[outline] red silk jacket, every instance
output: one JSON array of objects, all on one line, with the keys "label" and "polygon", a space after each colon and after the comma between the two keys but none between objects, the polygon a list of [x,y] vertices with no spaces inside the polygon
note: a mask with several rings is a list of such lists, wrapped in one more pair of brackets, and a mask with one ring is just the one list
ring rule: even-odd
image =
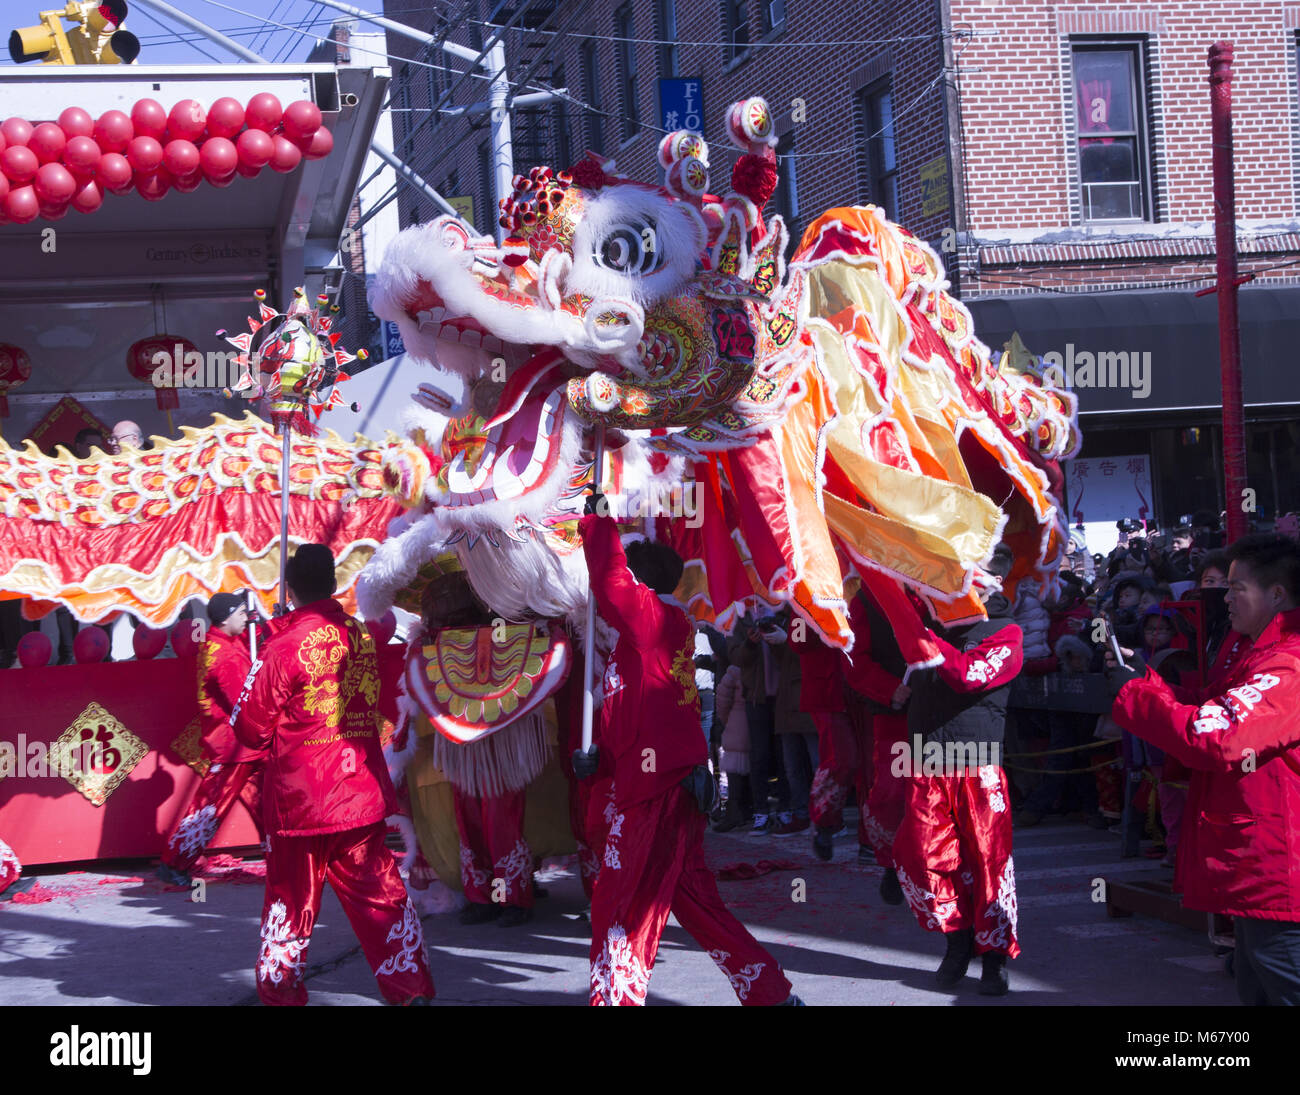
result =
[{"label": "red silk jacket", "polygon": [[1182,761],[1192,772],[1179,849],[1179,876],[1188,908],[1270,920],[1300,921],[1300,715],[1300,608],[1275,616],[1253,647],[1192,703],[1187,703],[1151,670],[1121,688],[1111,715],[1119,725]]},{"label": "red silk jacket", "polygon": [[247,747],[269,749],[263,794],[267,830],[283,836],[299,836],[342,831],[372,824],[397,811],[396,799],[381,751],[378,672],[373,638],[335,600],[325,599],[305,606],[283,618],[282,627],[266,645],[250,674],[231,723],[237,736]]},{"label": "red silk jacket", "polygon": [[255,760],[261,756],[260,751],[246,747],[237,739],[230,725],[231,716],[251,667],[251,658],[247,647],[241,641],[211,627],[197,658],[197,680],[202,754],[213,763],[228,764]]},{"label": "red silk jacket", "polygon": [[598,743],[614,776],[616,803],[623,808],[649,799],[676,785],[695,765],[705,763],[708,754],[701,723],[701,708],[694,680],[694,630],[685,613],[661,600],[652,590],[637,581],[628,567],[614,519],[586,514],[579,523],[591,584],[600,615],[620,636],[606,664],[603,703],[598,716]]}]

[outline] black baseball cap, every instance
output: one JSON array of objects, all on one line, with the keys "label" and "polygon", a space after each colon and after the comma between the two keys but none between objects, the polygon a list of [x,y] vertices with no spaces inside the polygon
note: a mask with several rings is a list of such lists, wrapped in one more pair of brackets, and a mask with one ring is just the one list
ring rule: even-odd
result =
[{"label": "black baseball cap", "polygon": [[208,602],[207,611],[208,619],[213,626],[220,626],[238,609],[247,607],[247,594],[222,592],[213,596]]}]

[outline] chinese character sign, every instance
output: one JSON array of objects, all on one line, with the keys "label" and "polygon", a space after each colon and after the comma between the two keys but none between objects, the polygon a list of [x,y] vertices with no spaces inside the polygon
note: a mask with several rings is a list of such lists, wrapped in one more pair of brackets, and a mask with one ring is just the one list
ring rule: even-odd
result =
[{"label": "chinese character sign", "polygon": [[661,126],[667,132],[683,129],[702,133],[703,125],[703,99],[702,80],[698,78],[685,79],[675,78],[659,79]]},{"label": "chinese character sign", "polygon": [[1150,458],[1146,455],[1133,455],[1066,461],[1067,492],[1069,507],[1069,525],[1085,527],[1089,552],[1109,553],[1119,540],[1115,522],[1121,519],[1153,520]]}]

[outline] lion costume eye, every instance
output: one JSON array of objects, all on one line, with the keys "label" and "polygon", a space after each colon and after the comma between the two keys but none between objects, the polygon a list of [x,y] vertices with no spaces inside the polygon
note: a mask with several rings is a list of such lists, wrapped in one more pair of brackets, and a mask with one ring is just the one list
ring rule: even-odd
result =
[{"label": "lion costume eye", "polygon": [[645,219],[618,225],[605,234],[593,247],[592,258],[597,265],[618,273],[632,275],[646,275],[656,272],[664,265],[665,257],[660,248],[654,220]]}]

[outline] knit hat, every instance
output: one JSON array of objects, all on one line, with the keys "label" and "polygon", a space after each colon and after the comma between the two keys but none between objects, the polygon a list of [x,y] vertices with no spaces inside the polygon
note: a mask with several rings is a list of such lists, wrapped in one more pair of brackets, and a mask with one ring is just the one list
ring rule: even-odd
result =
[{"label": "knit hat", "polygon": [[212,626],[220,626],[237,610],[247,605],[247,600],[245,595],[234,593],[222,592],[213,596],[209,601],[207,607],[207,615]]}]

